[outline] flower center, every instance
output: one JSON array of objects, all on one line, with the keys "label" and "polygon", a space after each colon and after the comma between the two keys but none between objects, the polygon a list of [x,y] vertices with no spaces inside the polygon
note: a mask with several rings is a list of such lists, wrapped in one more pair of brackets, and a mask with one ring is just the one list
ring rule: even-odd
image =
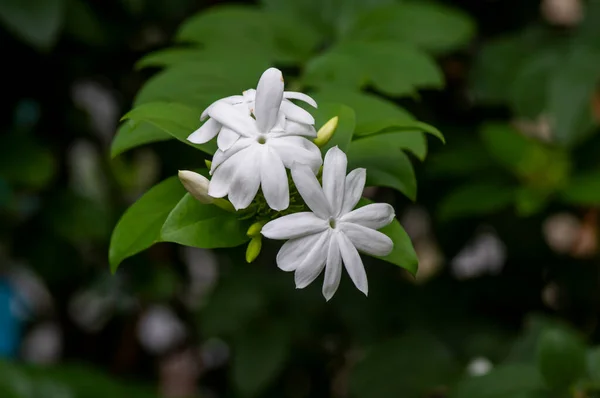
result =
[{"label": "flower center", "polygon": [[336,227],[336,220],[334,218],[330,218],[329,221],[329,226],[333,229],[337,228]]},{"label": "flower center", "polygon": [[257,138],[257,142],[260,144],[265,144],[267,140],[266,136],[265,135],[261,135]]}]

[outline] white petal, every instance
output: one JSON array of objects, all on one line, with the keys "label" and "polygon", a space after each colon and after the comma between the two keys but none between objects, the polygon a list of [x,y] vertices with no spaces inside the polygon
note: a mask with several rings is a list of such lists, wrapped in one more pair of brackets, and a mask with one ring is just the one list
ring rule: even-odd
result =
[{"label": "white petal", "polygon": [[286,120],[284,130],[279,136],[300,136],[315,137],[317,136],[317,132],[313,126],[309,124],[305,124],[296,122],[291,120]]},{"label": "white petal", "polygon": [[311,212],[300,212],[281,217],[269,222],[262,228],[261,233],[264,236],[271,239],[293,239],[317,233],[329,228],[329,225],[327,221],[319,218]]},{"label": "white petal", "polygon": [[212,106],[218,102],[222,101],[229,104],[233,105],[241,103],[245,102],[244,101],[244,97],[239,95],[233,95],[235,96],[231,96],[220,99],[214,102],[205,109],[202,113],[200,119],[201,121],[205,120],[208,116],[208,113]]},{"label": "white petal", "polygon": [[241,152],[243,158],[238,162],[238,166],[233,177],[229,190],[228,198],[236,210],[247,208],[255,197],[258,191],[260,184],[260,154],[258,144],[252,146]]},{"label": "white petal", "polygon": [[226,151],[219,150],[218,148],[214,155],[211,166],[210,174],[212,175],[217,168],[224,162],[232,156],[238,152],[242,150],[255,143],[255,139],[240,137],[233,146]]},{"label": "white petal", "polygon": [[352,211],[362,196],[366,180],[366,169],[362,168],[358,168],[353,170],[346,176],[344,192],[344,197],[342,207],[340,214],[345,214]]},{"label": "white petal", "polygon": [[322,293],[326,300],[329,301],[338,289],[341,278],[342,270],[342,260],[337,237],[332,237],[330,240],[326,263],[325,275],[322,289]]},{"label": "white petal", "polygon": [[395,216],[394,210],[391,205],[384,203],[374,203],[354,210],[341,216],[340,221],[348,222],[358,224],[371,229],[379,229],[391,223]]},{"label": "white petal", "polygon": [[323,219],[326,219],[332,216],[330,206],[315,175],[308,165],[295,163],[292,169],[291,174],[297,189],[307,206],[319,217]]},{"label": "white petal", "polygon": [[243,151],[239,151],[230,157],[215,170],[210,181],[208,193],[211,197],[217,198],[221,198],[227,195],[234,175],[238,168],[243,167],[242,161],[244,157]]},{"label": "white petal", "polygon": [[338,226],[341,230],[350,240],[355,247],[360,251],[373,256],[386,256],[393,250],[393,242],[388,236],[378,231],[356,224],[344,222],[340,222]]},{"label": "white petal", "polygon": [[281,112],[284,113],[287,119],[306,124],[315,124],[315,119],[309,112],[289,101],[285,100],[281,102]]},{"label": "white petal", "polygon": [[342,258],[347,272],[357,288],[366,295],[368,294],[368,283],[366,273],[362,261],[358,252],[346,235],[342,232],[335,234],[337,238]]},{"label": "white petal", "polygon": [[324,162],[322,183],[324,192],[331,206],[333,214],[336,216],[340,214],[344,195],[346,174],[347,160],[346,154],[336,146],[326,152]]},{"label": "white petal", "polygon": [[217,102],[209,111],[209,115],[220,123],[241,135],[248,137],[256,136],[258,133],[256,122],[252,117],[238,110],[231,105],[221,102]]},{"label": "white petal", "polygon": [[205,122],[202,126],[191,134],[187,139],[189,141],[196,144],[203,144],[209,141],[215,137],[219,132],[222,126],[219,122],[211,118]]},{"label": "white petal", "polygon": [[278,267],[284,271],[294,271],[301,264],[309,250],[314,246],[323,232],[320,232],[315,234],[309,235],[299,238],[289,240],[284,243],[277,255],[276,259]]},{"label": "white petal", "polygon": [[316,101],[312,98],[304,93],[288,91],[284,91],[284,98],[289,99],[293,99],[300,100],[306,103],[307,103],[313,107],[316,108],[318,107]]},{"label": "white petal", "polygon": [[278,211],[284,210],[289,207],[289,187],[287,174],[284,165],[278,154],[267,146],[263,144],[262,148],[260,169],[262,190],[267,203],[271,209]]},{"label": "white petal", "polygon": [[217,139],[218,148],[223,151],[230,149],[236,142],[240,137],[239,135],[232,130],[224,126],[219,133]]},{"label": "white petal", "polygon": [[256,90],[254,89],[247,89],[249,90],[243,91],[243,95],[244,101],[248,108],[251,113],[254,113],[255,100],[256,96]]},{"label": "white petal", "polygon": [[256,122],[260,131],[266,133],[276,124],[280,106],[283,98],[284,84],[282,72],[275,68],[268,68],[262,75],[257,86],[254,113],[256,117]]},{"label": "white petal", "polygon": [[270,138],[268,142],[269,147],[273,148],[282,160],[286,168],[291,168],[294,163],[306,164],[316,173],[322,164],[321,153],[318,147],[313,143],[302,137],[280,137],[276,138]]},{"label": "white petal", "polygon": [[298,290],[306,287],[316,279],[323,270],[326,260],[329,247],[329,241],[331,237],[331,232],[328,230],[321,233],[316,243],[306,252],[305,257],[301,264],[297,268],[295,272],[295,283]]}]

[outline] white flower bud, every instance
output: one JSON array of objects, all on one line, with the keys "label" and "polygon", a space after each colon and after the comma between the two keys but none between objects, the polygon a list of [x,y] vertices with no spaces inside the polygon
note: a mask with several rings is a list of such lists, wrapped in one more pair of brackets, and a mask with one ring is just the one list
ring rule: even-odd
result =
[{"label": "white flower bud", "polygon": [[181,170],[178,172],[178,176],[183,185],[190,194],[200,202],[204,204],[209,204],[213,203],[214,199],[208,195],[208,190],[210,181],[205,177],[200,174],[191,171],[185,170]]}]

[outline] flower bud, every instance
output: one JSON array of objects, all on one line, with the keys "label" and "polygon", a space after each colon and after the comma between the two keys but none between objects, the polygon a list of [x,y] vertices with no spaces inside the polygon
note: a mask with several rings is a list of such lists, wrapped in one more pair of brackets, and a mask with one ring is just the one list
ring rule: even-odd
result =
[{"label": "flower bud", "polygon": [[259,234],[251,239],[247,247],[246,254],[246,260],[248,263],[252,263],[258,256],[260,253],[262,246],[262,236]]},{"label": "flower bud", "polygon": [[325,146],[330,140],[333,136],[337,128],[339,120],[338,115],[332,118],[321,127],[317,133],[317,137],[314,139],[314,143],[319,147]]},{"label": "flower bud", "polygon": [[208,160],[205,160],[205,164],[210,171],[212,165],[212,161]]},{"label": "flower bud", "polygon": [[195,198],[200,202],[204,204],[210,204],[214,202],[214,199],[208,195],[209,181],[208,179],[200,174],[191,171],[185,170],[180,170],[178,173],[178,177],[187,191]]},{"label": "flower bud", "polygon": [[251,225],[247,231],[247,236],[252,238],[256,236],[260,235],[260,231],[261,231],[263,226],[265,225],[267,221],[258,221]]}]

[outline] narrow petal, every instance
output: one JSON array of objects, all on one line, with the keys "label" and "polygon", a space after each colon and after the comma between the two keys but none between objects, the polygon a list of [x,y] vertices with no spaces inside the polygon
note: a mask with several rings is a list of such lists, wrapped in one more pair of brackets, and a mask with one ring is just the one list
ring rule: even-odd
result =
[{"label": "narrow petal", "polygon": [[391,205],[384,203],[374,203],[354,210],[341,216],[340,221],[358,224],[371,229],[379,229],[391,223],[395,216],[394,210]]},{"label": "narrow petal", "polygon": [[316,137],[317,133],[316,129],[312,125],[300,123],[290,120],[286,120],[284,130],[280,133],[276,133],[280,136],[297,136]]},{"label": "narrow petal", "polygon": [[347,236],[355,247],[360,251],[373,256],[386,256],[393,250],[393,242],[388,236],[378,231],[356,224],[344,222],[340,222],[339,227],[343,233]]},{"label": "narrow petal", "polygon": [[258,143],[256,146],[251,146],[242,152],[242,157],[236,170],[229,188],[228,198],[236,210],[244,209],[248,207],[257,194],[260,183],[260,157]]},{"label": "narrow petal", "polygon": [[223,151],[219,149],[214,154],[211,166],[210,174],[213,174],[216,169],[224,162],[232,156],[256,142],[254,139],[246,138],[241,136],[227,151]]},{"label": "narrow petal", "polygon": [[209,116],[230,129],[241,135],[248,137],[256,136],[258,133],[256,122],[252,117],[238,110],[231,105],[221,102],[217,102],[209,111]]},{"label": "narrow petal", "polygon": [[282,160],[286,168],[291,169],[294,163],[307,164],[316,174],[322,163],[321,155],[320,151],[316,145],[303,137],[275,137],[269,139],[268,143],[269,147],[273,148]]},{"label": "narrow petal", "polygon": [[257,86],[256,92],[255,107],[254,113],[256,117],[256,123],[260,131],[266,133],[275,125],[283,97],[284,85],[283,77],[281,71],[275,68],[268,68],[262,75]]},{"label": "narrow petal", "polygon": [[240,95],[234,95],[232,96],[226,97],[218,100],[214,102],[205,109],[202,113],[200,119],[201,121],[205,120],[208,116],[209,111],[213,105],[220,101],[233,105],[241,103],[245,102],[244,101],[244,97]]},{"label": "narrow petal", "polygon": [[362,168],[358,168],[353,170],[346,176],[344,192],[344,197],[342,207],[340,214],[345,214],[352,211],[362,196],[366,180],[366,169]]},{"label": "narrow petal", "polygon": [[295,272],[295,283],[297,289],[303,289],[315,280],[323,270],[327,257],[329,246],[329,241],[331,238],[331,232],[328,230],[321,233],[318,240],[313,245],[306,253],[302,263],[297,268]]},{"label": "narrow petal", "polygon": [[192,133],[187,139],[189,141],[196,144],[203,144],[209,141],[215,137],[219,132],[222,126],[219,122],[211,118],[205,122],[202,126]]},{"label": "narrow petal", "polygon": [[300,100],[310,105],[315,108],[317,108],[318,107],[316,101],[311,97],[303,93],[290,91],[285,91],[284,94],[284,98],[289,99],[293,99]]},{"label": "narrow petal", "polygon": [[332,211],[335,216],[339,215],[341,210],[344,196],[347,162],[347,158],[344,152],[336,146],[330,149],[329,149],[325,156],[323,170],[323,190],[332,208]]},{"label": "narrow petal", "polygon": [[362,261],[358,252],[352,243],[342,231],[334,235],[337,237],[342,259],[347,272],[357,288],[366,295],[368,295],[368,283],[366,273]]},{"label": "narrow petal", "polygon": [[288,179],[284,165],[278,154],[273,150],[264,144],[262,147],[260,170],[261,176],[261,185],[264,196],[270,208],[277,211],[286,210],[289,206],[289,188]]},{"label": "narrow petal", "polygon": [[320,237],[323,232],[320,232],[315,234],[309,235],[299,238],[289,240],[284,243],[277,255],[276,259],[278,267],[284,271],[295,271],[300,264],[301,264],[309,250],[313,247]]},{"label": "narrow petal", "polygon": [[270,239],[277,239],[281,240],[297,238],[317,233],[329,228],[329,225],[327,221],[319,218],[311,212],[301,212],[284,216],[271,221],[264,226],[261,231],[262,235]]},{"label": "narrow petal", "polygon": [[232,130],[224,126],[219,133],[217,139],[218,148],[222,151],[226,151],[232,147],[240,137],[239,135]]},{"label": "narrow petal", "polygon": [[291,102],[286,100],[281,102],[281,112],[284,113],[287,119],[306,124],[313,124],[314,126],[315,121],[314,117],[307,111]]},{"label": "narrow petal", "polygon": [[243,166],[242,161],[244,157],[243,151],[239,151],[222,163],[214,172],[210,181],[208,193],[210,197],[221,198],[227,195],[234,175],[237,169]]},{"label": "narrow petal", "polygon": [[326,300],[329,301],[338,289],[341,278],[342,270],[342,259],[337,237],[332,237],[330,240],[326,263],[324,280],[322,289],[322,293]]},{"label": "narrow petal", "polygon": [[331,211],[330,206],[315,175],[308,165],[295,163],[292,169],[291,174],[297,189],[307,206],[319,217],[323,219],[328,219],[331,215]]}]

